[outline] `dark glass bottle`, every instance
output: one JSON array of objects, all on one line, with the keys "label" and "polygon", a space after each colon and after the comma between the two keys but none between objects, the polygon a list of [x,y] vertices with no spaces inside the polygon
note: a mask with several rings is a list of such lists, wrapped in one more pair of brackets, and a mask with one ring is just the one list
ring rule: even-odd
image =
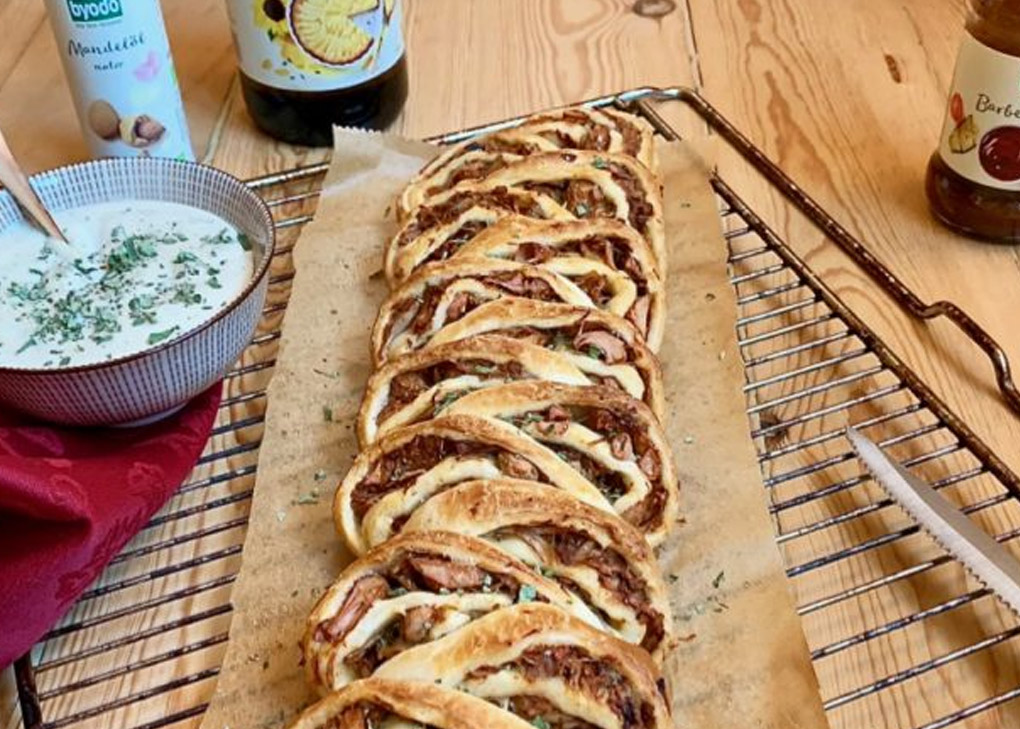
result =
[{"label": "dark glass bottle", "polygon": [[966,26],[967,34],[961,46],[939,147],[931,158],[927,173],[926,192],[933,215],[951,228],[974,237],[1001,243],[1020,243],[1020,0],[971,0]]},{"label": "dark glass bottle", "polygon": [[379,129],[389,125],[399,113],[407,96],[407,68],[402,31],[400,0],[227,0],[239,61],[242,92],[250,114],[260,130],[289,143],[317,146],[331,145],[333,124]]}]

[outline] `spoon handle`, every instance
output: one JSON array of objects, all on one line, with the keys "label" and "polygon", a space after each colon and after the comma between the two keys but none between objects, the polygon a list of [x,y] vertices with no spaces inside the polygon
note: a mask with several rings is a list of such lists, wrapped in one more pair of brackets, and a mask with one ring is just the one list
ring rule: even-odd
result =
[{"label": "spoon handle", "polygon": [[68,242],[52,217],[34,191],[24,173],[14,158],[3,135],[0,130],[0,182],[13,196],[32,219],[36,225],[53,238]]}]

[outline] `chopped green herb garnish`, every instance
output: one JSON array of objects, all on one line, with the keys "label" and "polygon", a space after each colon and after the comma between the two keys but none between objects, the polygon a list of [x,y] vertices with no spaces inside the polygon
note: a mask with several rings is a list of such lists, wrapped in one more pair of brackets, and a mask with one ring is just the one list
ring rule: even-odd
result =
[{"label": "chopped green herb garnish", "polygon": [[23,344],[16,350],[16,354],[20,354],[30,348],[37,345],[35,338],[30,338]]},{"label": "chopped green herb garnish", "polygon": [[89,267],[85,265],[82,259],[78,258],[73,261],[73,267],[81,273],[86,275],[94,272],[99,269],[93,267]]},{"label": "chopped green herb garnish", "polygon": [[590,208],[585,204],[580,202],[575,205],[574,210],[575,215],[580,218],[586,217],[590,212]]},{"label": "chopped green herb garnish", "polygon": [[600,157],[596,157],[593,162],[593,166],[598,169],[603,170],[608,169],[608,162],[604,158]]},{"label": "chopped green herb garnish", "polygon": [[175,326],[168,329],[161,331],[150,333],[147,339],[147,344],[152,345],[159,343],[169,338],[177,331],[178,327]]},{"label": "chopped green herb garnish", "polygon": [[532,718],[529,722],[537,729],[550,729],[550,725],[543,717],[539,715]]},{"label": "chopped green herb garnish", "polygon": [[440,411],[450,406],[454,402],[464,395],[466,391],[454,391],[446,394],[436,405],[436,411]]},{"label": "chopped green herb garnish", "polygon": [[231,235],[231,231],[227,228],[223,228],[215,235],[204,236],[200,239],[203,243],[212,244],[225,244],[234,242],[235,238]]},{"label": "chopped green herb garnish", "polygon": [[537,590],[534,585],[527,584],[523,584],[519,587],[516,603],[526,603],[534,601],[537,596]]},{"label": "chopped green herb garnish", "polygon": [[327,422],[333,422],[333,409],[329,406],[322,406],[323,419]]},{"label": "chopped green herb garnish", "polygon": [[249,251],[253,248],[250,238],[246,234],[242,233],[237,233],[237,241],[245,251]]},{"label": "chopped green herb garnish", "polygon": [[725,578],[725,571],[720,571],[717,576],[713,579],[712,584],[713,588],[719,589]]},{"label": "chopped green herb garnish", "polygon": [[188,305],[202,303],[203,297],[196,289],[194,284],[190,282],[183,282],[175,286],[175,293],[171,300],[176,303],[182,303]]},{"label": "chopped green herb garnish", "polygon": [[291,503],[295,505],[310,505],[319,503],[319,493],[317,489],[313,489],[305,494],[301,495]]}]

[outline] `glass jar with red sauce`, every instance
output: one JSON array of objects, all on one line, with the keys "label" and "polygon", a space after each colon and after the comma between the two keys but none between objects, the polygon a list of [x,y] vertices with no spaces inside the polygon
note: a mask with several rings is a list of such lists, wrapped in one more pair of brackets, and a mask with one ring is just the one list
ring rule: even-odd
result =
[{"label": "glass jar with red sauce", "polygon": [[1020,243],[1020,0],[970,0],[965,37],[960,49],[939,147],[931,158],[927,172],[926,191],[932,211],[937,218],[957,231],[986,240],[1005,243]]}]

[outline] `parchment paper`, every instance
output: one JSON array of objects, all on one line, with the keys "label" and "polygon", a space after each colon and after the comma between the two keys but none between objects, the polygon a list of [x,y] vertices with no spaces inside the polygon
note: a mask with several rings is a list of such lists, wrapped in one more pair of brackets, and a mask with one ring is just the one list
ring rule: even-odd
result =
[{"label": "parchment paper", "polygon": [[[269,390],[269,407],[242,567],[234,588],[230,641],[217,689],[202,724],[203,729],[276,729],[315,698],[299,665],[298,642],[313,602],[350,559],[334,530],[330,509],[332,492],[356,453],[354,419],[370,366],[368,331],[387,289],[379,274],[382,244],[396,229],[388,207],[405,182],[435,150],[428,145],[373,133],[338,130],[333,161],[315,220],[304,230],[295,252],[296,279],[286,315],[280,354]],[[667,286],[669,321],[662,352],[668,414],[666,427],[676,454],[681,482],[683,522],[659,555],[670,588],[679,639],[666,665],[674,691],[673,712],[679,727],[813,728],[826,726],[815,677],[775,543],[744,410],[741,367],[734,332],[736,305],[726,274],[725,247],[702,159],[694,146],[665,145],[660,154],[666,193],[666,228],[671,260]]]}]

